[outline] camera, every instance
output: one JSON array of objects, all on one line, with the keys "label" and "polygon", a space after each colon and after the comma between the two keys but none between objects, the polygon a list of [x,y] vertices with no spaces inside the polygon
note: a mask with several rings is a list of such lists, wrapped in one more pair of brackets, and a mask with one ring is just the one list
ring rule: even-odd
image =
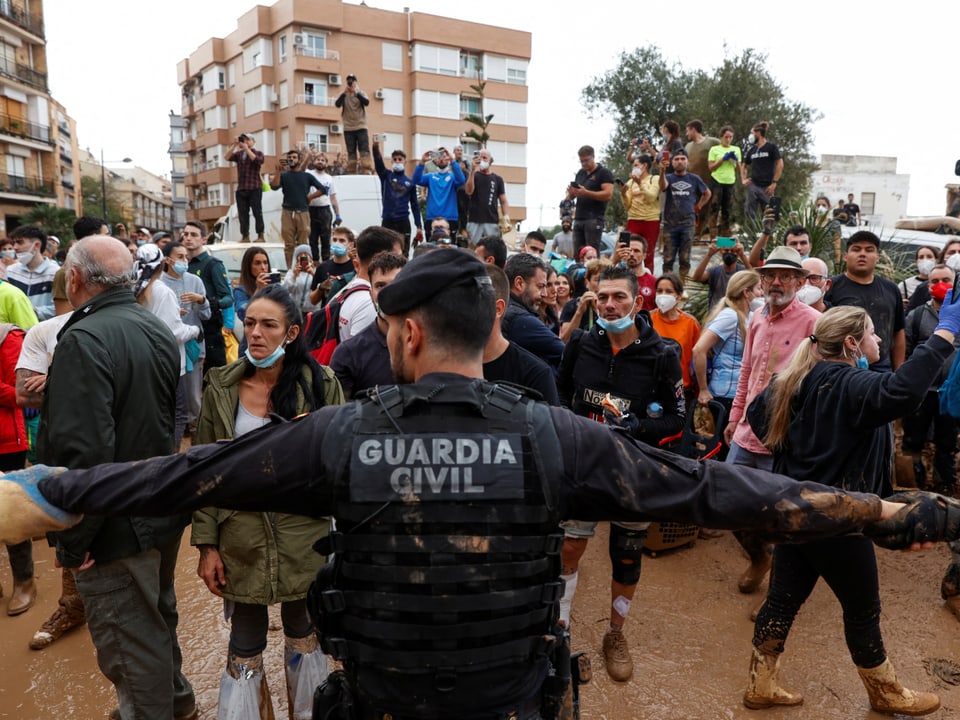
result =
[{"label": "camera", "polygon": [[238,137],[238,142],[242,143],[247,141],[249,137],[248,135],[244,134],[240,134]]}]

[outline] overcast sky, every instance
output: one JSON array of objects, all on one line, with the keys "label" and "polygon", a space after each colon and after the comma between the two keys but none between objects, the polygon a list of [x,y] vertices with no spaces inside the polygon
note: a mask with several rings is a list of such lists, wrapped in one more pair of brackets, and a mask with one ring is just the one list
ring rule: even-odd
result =
[{"label": "overcast sky", "polygon": [[[960,118],[960,98],[952,68],[958,65],[955,13],[948,4],[923,0],[886,6],[859,0],[838,5],[817,0],[802,3],[702,2],[643,4],[597,0],[584,4],[563,1],[551,4],[500,0],[455,4],[445,0],[369,0],[366,4],[391,10],[449,15],[456,8],[463,19],[533,32],[533,51],[529,71],[528,222],[553,225],[563,189],[578,167],[576,150],[582,143],[602,147],[610,135],[612,119],[589,120],[580,102],[580,91],[592,78],[615,66],[619,52],[650,44],[658,45],[665,57],[689,68],[709,69],[749,47],[768,54],[770,69],[790,97],[817,108],[825,117],[814,126],[814,154],[860,154],[898,157],[898,172],[911,175],[908,210],[911,215],[941,215],[945,208],[945,183],[957,182],[952,170],[960,152],[956,129]],[[81,5],[69,0],[44,0],[50,89],[77,122],[78,143],[110,161],[128,157],[154,173],[169,174],[169,111],[181,111],[175,65],[211,36],[224,37],[236,29],[237,18],[255,5],[249,0],[168,0],[162,3],[98,0]]]}]

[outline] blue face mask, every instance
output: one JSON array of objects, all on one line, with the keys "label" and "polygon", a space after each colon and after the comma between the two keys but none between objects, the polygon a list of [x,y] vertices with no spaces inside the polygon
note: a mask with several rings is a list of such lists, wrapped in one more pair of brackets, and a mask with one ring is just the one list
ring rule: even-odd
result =
[{"label": "blue face mask", "polygon": [[331,243],[330,248],[331,254],[337,257],[342,257],[346,256],[347,252],[347,248],[344,244],[338,243]]},{"label": "blue face mask", "polygon": [[188,262],[178,262],[180,261],[174,263],[173,267],[173,271],[178,275],[183,275],[188,272]]},{"label": "blue face mask", "polygon": [[245,349],[245,355],[249,362],[257,368],[269,368],[276,364],[278,361],[285,353],[284,345],[282,344],[268,356],[262,359],[256,359],[251,356],[249,348]]},{"label": "blue face mask", "polygon": [[869,369],[869,363],[865,355],[861,354],[856,360],[855,363],[856,367],[862,369]]},{"label": "blue face mask", "polygon": [[631,314],[614,320],[607,320],[603,318],[597,318],[596,323],[606,331],[612,334],[622,334],[634,325],[634,319]]}]

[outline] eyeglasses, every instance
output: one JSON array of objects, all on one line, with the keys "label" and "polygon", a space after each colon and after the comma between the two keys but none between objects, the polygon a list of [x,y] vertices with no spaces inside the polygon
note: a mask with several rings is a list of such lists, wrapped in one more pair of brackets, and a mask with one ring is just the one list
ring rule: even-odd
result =
[{"label": "eyeglasses", "polygon": [[761,278],[762,282],[770,284],[775,279],[785,283],[785,282],[798,279],[799,275],[795,271],[785,270],[780,271],[776,270],[763,270],[761,273]]},{"label": "eyeglasses", "polygon": [[821,283],[827,278],[824,275],[810,274],[805,277],[809,282],[817,284]]}]

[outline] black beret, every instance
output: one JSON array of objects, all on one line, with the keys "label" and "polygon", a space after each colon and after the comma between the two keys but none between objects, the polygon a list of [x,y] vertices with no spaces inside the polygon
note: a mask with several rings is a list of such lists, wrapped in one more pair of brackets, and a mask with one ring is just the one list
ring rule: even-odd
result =
[{"label": "black beret", "polygon": [[466,283],[475,283],[478,288],[482,285],[492,285],[484,264],[475,254],[457,249],[444,249],[427,253],[410,261],[390,284],[382,289],[378,296],[378,303],[382,312],[387,315],[395,315],[403,313],[422,305],[444,289]]}]

